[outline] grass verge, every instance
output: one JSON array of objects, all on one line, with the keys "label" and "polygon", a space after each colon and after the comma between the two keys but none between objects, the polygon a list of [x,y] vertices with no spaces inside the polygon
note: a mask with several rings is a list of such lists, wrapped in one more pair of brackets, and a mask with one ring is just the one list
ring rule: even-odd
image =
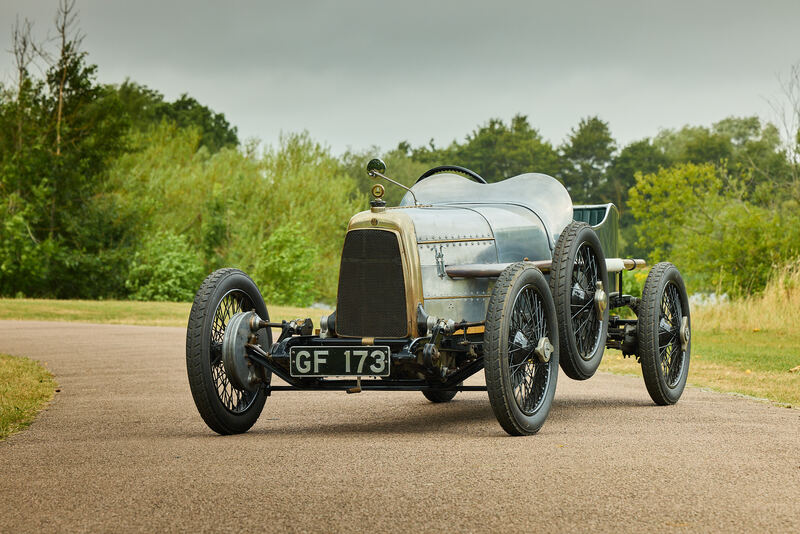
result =
[{"label": "grass verge", "polygon": [[[800,333],[775,335],[767,331],[726,331],[700,330],[694,328],[692,340],[692,350],[688,383],[722,392],[743,394],[768,400],[781,405],[800,407],[800,372],[791,370],[800,365]],[[623,358],[619,351],[609,350],[605,355],[600,370],[622,374],[641,375],[641,368],[634,358]]]},{"label": "grass verge", "polygon": [[[697,306],[692,311],[692,351],[688,383],[725,392],[739,393],[768,400],[779,404],[800,407],[800,330],[797,326],[800,322],[800,260],[775,270],[765,290],[760,294],[712,306]],[[601,366],[602,370],[619,373],[641,375],[640,367],[633,358],[623,359],[619,351],[608,351]]]},{"label": "grass verge", "polygon": [[53,375],[38,362],[26,358],[4,355],[0,354],[0,441],[13,434],[22,430],[31,424],[35,417],[53,397],[56,385]]},{"label": "grass verge", "polygon": [[[767,399],[775,403],[800,406],[800,370],[792,372],[800,365],[800,331],[796,326],[800,321],[800,269],[786,271],[772,283],[762,295],[712,307],[699,307],[693,310],[692,356],[689,379],[689,384],[726,392],[733,392]],[[191,303],[116,301],[68,301],[29,299],[0,299],[0,319],[69,321],[162,326],[186,326]],[[601,370],[617,373],[641,375],[640,367],[634,359],[623,359],[618,351],[608,351],[601,366]],[[312,317],[315,323],[330,310],[268,306],[272,320]]]},{"label": "grass verge", "polygon": [[[192,303],[160,302],[117,301],[60,300],[38,299],[0,299],[0,320],[21,320],[66,321],[107,324],[123,324],[157,326],[186,326]],[[271,320],[293,319],[311,317],[316,325],[321,316],[327,314],[330,310],[277,306],[268,306]]]}]

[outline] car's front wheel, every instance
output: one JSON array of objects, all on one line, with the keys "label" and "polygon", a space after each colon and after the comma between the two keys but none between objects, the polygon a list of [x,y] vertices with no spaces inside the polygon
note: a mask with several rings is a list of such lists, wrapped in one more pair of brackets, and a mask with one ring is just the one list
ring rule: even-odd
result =
[{"label": "car's front wheel", "polygon": [[[186,359],[188,378],[193,399],[202,418],[211,429],[220,434],[232,434],[246,432],[258,419],[266,400],[265,390],[261,387],[251,391],[235,388],[225,370],[222,354],[222,344],[226,326],[233,316],[239,312],[253,310],[264,320],[269,320],[266,306],[256,285],[245,273],[236,269],[221,269],[208,276],[196,294],[189,317],[186,342]],[[271,333],[268,328],[259,332],[259,344],[267,351],[271,345]],[[265,376],[265,383],[269,384],[269,376]]]},{"label": "car's front wheel", "polygon": [[489,399],[498,422],[510,435],[526,435],[538,432],[549,414],[556,387],[559,362],[559,334],[556,319],[556,310],[547,281],[539,269],[529,264],[517,263],[508,267],[497,280],[488,307],[484,338],[484,371]]}]

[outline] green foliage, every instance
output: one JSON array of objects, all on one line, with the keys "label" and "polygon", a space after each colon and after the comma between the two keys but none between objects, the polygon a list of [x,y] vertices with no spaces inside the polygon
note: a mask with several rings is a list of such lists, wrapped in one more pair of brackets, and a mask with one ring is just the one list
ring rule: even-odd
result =
[{"label": "green foliage", "polygon": [[52,254],[52,241],[38,242],[32,235],[29,222],[31,206],[16,207],[20,202],[19,196],[11,194],[7,199],[5,209],[0,212],[0,275],[0,294],[7,295],[16,295],[19,291],[28,294],[35,294],[39,293],[37,286],[41,283],[46,283],[49,274],[48,263],[42,260]]},{"label": "green foliage", "polygon": [[[774,187],[789,182],[791,175],[791,169],[777,129],[773,124],[761,122],[758,117],[728,117],[714,124],[709,128],[701,126],[686,126],[679,130],[662,130],[654,139],[654,146],[661,151],[670,163],[709,163],[725,167],[728,173],[742,180],[750,192],[765,187],[772,191]],[[761,198],[768,198],[772,194],[765,194]],[[643,168],[638,170],[645,172],[651,172]]]},{"label": "green foliage", "polygon": [[387,152],[382,152],[377,147],[357,152],[348,150],[341,158],[343,171],[356,185],[356,191],[363,192],[368,192],[374,184],[379,183],[385,187],[385,194],[384,199],[389,207],[398,205],[405,194],[405,190],[382,179],[375,179],[367,175],[365,168],[368,161],[375,157],[380,157],[387,164],[387,176],[410,188],[421,175],[431,167],[429,164],[412,159],[410,146],[406,143],[400,143],[397,148]]},{"label": "green foliage", "polygon": [[85,62],[86,55],[68,40],[57,60],[46,71],[43,79],[37,81],[23,71],[16,91],[5,89],[0,91],[0,176],[0,234],[4,255],[0,262],[0,290],[5,294],[23,293],[32,296],[65,297],[92,297],[119,294],[125,243],[121,242],[124,222],[115,215],[113,203],[103,196],[103,173],[108,162],[125,150],[125,135],[128,125],[119,112],[119,101],[105,94],[96,82],[96,67]]},{"label": "green foliage", "polygon": [[184,93],[175,102],[167,102],[159,92],[126,79],[120,86],[105,86],[105,92],[118,98],[125,114],[135,128],[145,130],[163,121],[173,124],[180,128],[197,128],[200,132],[200,145],[215,153],[224,147],[236,147],[239,143],[236,127],[230,125],[224,114],[215,112],[195,99]]},{"label": "green foliage", "polygon": [[184,237],[170,232],[158,232],[142,242],[140,247],[133,256],[125,286],[130,292],[130,298],[135,300],[154,301],[191,301],[205,274],[200,260]]},{"label": "green foliage", "polygon": [[252,251],[257,251],[274,230],[286,223],[300,227],[318,247],[314,259],[314,273],[317,295],[322,301],[332,303],[336,298],[340,256],[348,221],[353,214],[368,208],[366,192],[357,190],[354,180],[346,175],[339,160],[331,155],[328,149],[313,141],[307,133],[284,136],[278,146],[269,149],[260,160],[263,177],[247,195],[245,210],[250,215],[241,231],[240,244],[230,259],[239,264],[251,264],[254,260]]},{"label": "green foliage", "polygon": [[648,249],[636,243],[635,217],[628,207],[628,192],[635,183],[635,176],[637,172],[646,173],[653,173],[664,167],[669,166],[669,161],[662,151],[653,145],[649,139],[645,138],[631,143],[623,148],[614,159],[606,173],[607,179],[605,186],[600,192],[602,202],[612,202],[617,206],[620,212],[620,249],[622,254],[635,257],[643,257],[648,255]]},{"label": "green foliage", "polygon": [[527,172],[539,172],[547,174],[555,174],[559,167],[557,154],[550,143],[543,140],[538,131],[531,127],[526,116],[516,115],[511,120],[509,125],[505,125],[500,119],[493,119],[467,136],[466,142],[460,145],[455,152],[457,161],[463,161],[466,167],[473,169],[489,182],[494,182]]},{"label": "green foliage", "polygon": [[[186,300],[200,274],[231,264],[255,274],[272,300],[302,305],[318,299],[332,304],[336,298],[339,258],[348,218],[367,207],[367,193],[375,182],[363,171],[367,161],[381,150],[351,151],[338,158],[306,133],[288,135],[261,153],[254,144],[240,147],[236,130],[225,118],[186,94],[170,103],[157,91],[128,80],[115,87],[97,83],[97,69],[78,48],[79,40],[66,37],[62,47],[38,77],[31,74],[24,60],[13,87],[0,86],[0,295],[69,298],[133,297]],[[755,117],[729,117],[711,125],[660,131],[654,138],[635,141],[618,150],[607,123],[597,117],[583,118],[556,150],[522,114],[508,120],[492,119],[445,147],[413,147],[405,141],[382,155],[392,177],[409,186],[428,168],[445,164],[469,167],[492,183],[527,171],[554,175],[566,185],[576,203],[615,203],[620,210],[621,242],[626,254],[675,261],[694,287],[744,293],[764,287],[771,265],[791,259],[800,249],[800,168],[793,131],[782,140],[776,127]],[[387,204],[399,203],[405,191],[385,183]]]},{"label": "green foliage", "polygon": [[632,271],[624,270],[622,273],[623,278],[622,293],[636,297],[641,298],[643,287],[650,270],[649,268],[647,269],[641,269]]},{"label": "green foliage", "polygon": [[537,172],[555,175],[559,168],[559,156],[550,143],[542,138],[539,132],[530,125],[526,116],[517,114],[513,117],[508,125],[495,117],[469,134],[463,143],[453,142],[447,149],[437,149],[432,143],[427,147],[420,147],[412,150],[406,145],[413,160],[427,164],[428,168],[446,164],[463,166],[476,172],[489,182],[496,182],[522,173]]},{"label": "green foliage", "polygon": [[677,264],[690,273],[694,291],[704,289],[739,294],[762,290],[768,281],[772,266],[786,261],[800,254],[800,228],[797,213],[769,209],[750,203],[747,189],[739,179],[710,164],[681,164],[650,174],[637,173],[635,187],[631,189],[629,203],[638,220],[637,229],[640,241],[652,248],[652,262],[667,260]]},{"label": "green foliage", "polygon": [[[142,241],[163,228],[186,237],[193,248],[202,252],[206,272],[225,265],[236,265],[249,273],[262,261],[263,245],[279,227],[289,224],[306,233],[316,246],[305,248],[311,266],[309,272],[314,282],[312,292],[301,292],[329,302],[335,301],[340,251],[349,217],[367,206],[365,195],[357,193],[354,181],[347,176],[338,160],[305,133],[284,137],[278,147],[268,149],[263,155],[227,148],[212,154],[200,146],[201,136],[197,129],[179,129],[174,125],[162,123],[144,132],[132,132],[131,143],[137,150],[120,157],[109,170],[110,180],[116,196],[120,214],[132,222],[131,231]],[[282,295],[295,295],[282,289]]]},{"label": "green foliage", "polygon": [[253,276],[266,300],[271,303],[283,305],[310,306],[318,296],[316,285],[314,260],[319,256],[319,250],[311,241],[302,228],[286,224],[277,228],[264,242],[253,271]]},{"label": "green foliage", "polygon": [[596,117],[590,117],[581,120],[577,128],[573,128],[567,140],[562,146],[561,150],[562,154],[561,166],[557,175],[567,188],[575,203],[595,204],[604,201],[603,192],[608,190],[606,172],[612,162],[612,156],[616,149],[615,142],[612,137],[607,123]]},{"label": "green foliage", "polygon": [[657,172],[659,168],[669,166],[670,161],[658,148],[651,143],[650,139],[646,138],[631,143],[623,148],[613,160],[608,169],[605,186],[600,192],[604,201],[613,202],[618,208],[622,217],[626,217],[628,191],[635,183],[635,174],[639,172],[647,174]]}]

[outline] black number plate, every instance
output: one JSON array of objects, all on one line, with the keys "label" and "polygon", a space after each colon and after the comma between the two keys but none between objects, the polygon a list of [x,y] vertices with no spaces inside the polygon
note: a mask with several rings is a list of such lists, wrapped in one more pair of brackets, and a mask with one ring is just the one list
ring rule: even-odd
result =
[{"label": "black number plate", "polygon": [[290,352],[290,375],[296,377],[354,376],[390,376],[390,350],[388,346],[338,346],[318,347],[291,347]]}]

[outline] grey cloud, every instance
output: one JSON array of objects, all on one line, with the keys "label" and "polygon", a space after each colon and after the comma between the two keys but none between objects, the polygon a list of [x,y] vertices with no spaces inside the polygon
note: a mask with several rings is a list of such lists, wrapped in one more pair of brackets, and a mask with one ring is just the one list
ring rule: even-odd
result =
[{"label": "grey cloud", "polygon": [[[338,151],[377,144],[387,148],[406,138],[417,145],[433,137],[440,145],[463,135],[490,117],[526,113],[545,136],[558,143],[581,116],[596,113],[611,123],[612,131],[623,142],[687,123],[708,123],[728,115],[769,114],[763,98],[774,96],[778,89],[776,76],[800,59],[800,2],[787,2],[435,2],[175,2],[79,1],[81,25],[87,36],[84,43],[104,82],[120,82],[127,76],[161,91],[171,99],[185,91],[227,115],[244,136],[255,136],[273,144],[281,131],[306,130]],[[0,17],[8,28],[16,13],[35,19],[38,30],[50,26],[56,2],[3,2]],[[0,57],[0,70],[8,72],[11,57]]]}]

